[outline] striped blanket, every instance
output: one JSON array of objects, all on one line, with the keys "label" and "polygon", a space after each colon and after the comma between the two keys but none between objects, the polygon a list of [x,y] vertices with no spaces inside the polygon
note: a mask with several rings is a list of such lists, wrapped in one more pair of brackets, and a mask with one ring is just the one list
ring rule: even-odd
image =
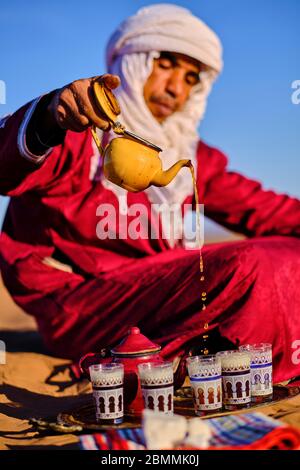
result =
[{"label": "striped blanket", "polygon": [[[213,450],[230,450],[234,449],[239,450],[261,450],[265,449],[292,450],[300,449],[300,432],[295,428],[286,425],[279,421],[273,419],[260,413],[247,413],[245,414],[231,415],[218,418],[214,418],[206,421],[212,432],[212,436],[210,440],[208,449]],[[90,435],[84,435],[80,437],[80,445],[83,450],[137,450],[146,449],[146,445],[142,428],[119,430],[113,429],[107,432]],[[184,449],[182,446],[177,449]]]}]

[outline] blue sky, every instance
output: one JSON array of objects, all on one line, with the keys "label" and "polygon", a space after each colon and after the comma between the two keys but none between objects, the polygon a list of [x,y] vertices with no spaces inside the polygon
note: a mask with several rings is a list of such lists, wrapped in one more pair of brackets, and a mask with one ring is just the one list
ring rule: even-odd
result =
[{"label": "blue sky", "polygon": [[[300,197],[300,139],[299,135],[300,105],[291,104],[292,82],[300,79],[300,0],[208,0],[184,1],[170,2],[187,7],[209,24],[218,34],[223,42],[225,67],[210,97],[206,117],[200,128],[201,137],[209,143],[217,146],[230,156],[230,167],[264,182],[265,187]],[[75,79],[104,73],[104,46],[112,30],[127,16],[133,13],[141,6],[162,2],[117,0],[110,2],[91,0],[87,2],[76,0],[53,1],[33,0],[12,0],[0,3],[0,79],[6,82],[6,104],[0,104],[0,115],[11,113],[27,101],[40,94],[59,87]],[[0,223],[6,201],[0,198]]]}]

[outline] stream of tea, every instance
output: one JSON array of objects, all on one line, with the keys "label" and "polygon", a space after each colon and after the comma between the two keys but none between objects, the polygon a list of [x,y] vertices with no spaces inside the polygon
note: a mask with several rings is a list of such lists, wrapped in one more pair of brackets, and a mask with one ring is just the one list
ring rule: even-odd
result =
[{"label": "stream of tea", "polygon": [[[204,268],[203,257],[202,253],[201,232],[201,225],[200,212],[199,197],[196,180],[195,170],[191,163],[189,167],[191,173],[193,184],[195,197],[196,211],[196,241],[199,248],[199,256],[200,278],[200,285],[205,282]],[[197,354],[205,355],[209,354],[209,350],[207,345],[209,336],[206,332],[202,336],[202,344],[197,349]],[[202,309],[203,313],[206,309],[207,292],[201,287],[201,293]],[[207,321],[203,321],[203,326],[204,330],[208,330],[209,326]]]}]

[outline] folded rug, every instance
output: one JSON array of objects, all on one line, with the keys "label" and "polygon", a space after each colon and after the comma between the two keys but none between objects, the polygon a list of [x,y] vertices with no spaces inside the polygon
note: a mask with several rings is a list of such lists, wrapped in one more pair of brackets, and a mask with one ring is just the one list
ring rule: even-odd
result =
[{"label": "folded rug", "polygon": [[142,429],[127,429],[117,430],[113,429],[104,433],[98,433],[91,435],[84,435],[80,436],[80,443],[81,449],[88,450],[145,450],[146,448],[144,437]]},{"label": "folded rug", "polygon": [[300,449],[300,432],[295,428],[288,426],[281,422],[273,419],[261,413],[245,413],[247,414],[230,415],[218,418],[211,419],[208,423],[212,432],[212,436],[209,449],[242,449],[249,450],[254,449],[259,450],[278,449],[283,450]]},{"label": "folded rug", "polygon": [[[232,415],[206,420],[207,425],[210,427],[212,436],[209,442],[208,450],[295,450],[300,449],[300,433],[297,429],[275,420],[260,413],[245,413],[247,414]],[[80,436],[80,445],[83,450],[137,450],[146,449],[146,445],[144,435],[142,429],[126,429],[118,430],[114,429],[103,433],[98,433],[91,435],[86,435]],[[175,447],[175,449],[192,449],[191,447],[186,447],[184,445]],[[193,447],[193,449],[201,449],[200,447]]]}]

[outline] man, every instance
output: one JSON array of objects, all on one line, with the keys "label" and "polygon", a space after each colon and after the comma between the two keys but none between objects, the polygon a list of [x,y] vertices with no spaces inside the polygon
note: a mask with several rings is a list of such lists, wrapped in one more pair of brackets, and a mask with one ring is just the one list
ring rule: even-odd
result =
[{"label": "man", "polygon": [[[217,331],[235,347],[242,343],[267,341],[273,344],[275,381],[284,380],[299,375],[300,367],[292,358],[293,347],[300,334],[299,306],[300,256],[300,200],[263,190],[259,183],[227,170],[227,159],[220,151],[205,144],[197,134],[197,127],[204,114],[207,96],[215,79],[222,69],[221,48],[218,38],[207,26],[188,11],[172,4],[146,7],[123,23],[110,39],[107,50],[108,75],[76,81],[26,105],[3,122],[0,131],[0,190],[11,197],[1,239],[1,267],[5,284],[16,302],[26,311],[35,317],[46,345],[55,354],[76,359],[86,352],[116,344],[126,333],[129,326],[138,325],[144,334],[163,345],[163,354],[168,359],[184,353],[210,331]],[[197,185],[206,215],[227,227],[241,231],[250,236],[248,240],[203,247],[204,280],[199,281],[199,250],[185,250],[182,240],[166,238],[164,234],[169,228],[160,221],[157,228],[151,209],[153,204],[193,204],[193,187],[188,169],[182,169],[168,186],[161,188],[151,186],[142,193],[130,193],[106,180],[101,170],[99,153],[92,140],[90,126],[95,125],[102,131],[109,131],[109,122],[99,111],[90,88],[95,79],[101,80],[116,93],[122,112],[120,120],[126,127],[164,149],[161,155],[164,167],[188,155],[197,170]],[[121,220],[136,203],[149,209],[144,217],[144,224],[155,237],[121,237]],[[98,230],[103,207],[115,207],[118,222],[111,237],[102,237]],[[112,132],[100,132],[103,146],[112,138]],[[203,309],[201,291],[206,291],[207,301]]]}]

